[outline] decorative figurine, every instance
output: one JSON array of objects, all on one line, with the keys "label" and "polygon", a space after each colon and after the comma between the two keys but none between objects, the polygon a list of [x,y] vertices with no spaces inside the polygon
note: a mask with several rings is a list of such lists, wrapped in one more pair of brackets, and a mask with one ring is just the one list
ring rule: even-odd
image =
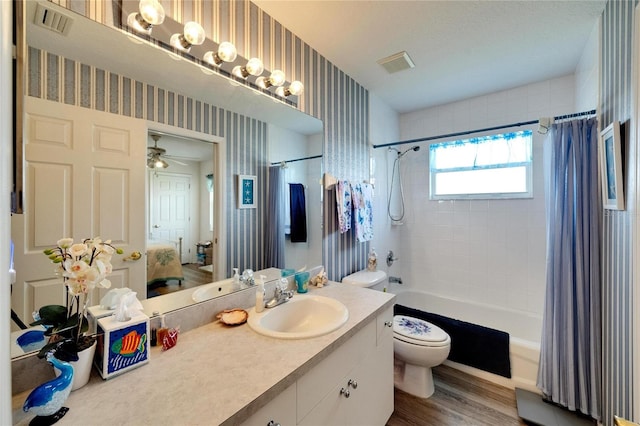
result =
[{"label": "decorative figurine", "polygon": [[30,422],[30,426],[48,426],[54,424],[64,416],[69,409],[63,406],[71,391],[74,373],[73,368],[69,363],[59,360],[53,356],[53,352],[49,352],[46,356],[47,361],[56,369],[60,372],[60,375],[52,380],[44,383],[35,388],[28,396],[23,405],[23,411],[35,413],[36,417]]}]

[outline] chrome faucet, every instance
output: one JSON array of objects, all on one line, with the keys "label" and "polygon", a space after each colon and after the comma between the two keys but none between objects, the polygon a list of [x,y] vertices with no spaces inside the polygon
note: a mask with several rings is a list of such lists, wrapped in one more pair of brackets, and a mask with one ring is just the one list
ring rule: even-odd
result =
[{"label": "chrome faucet", "polygon": [[287,290],[288,281],[286,279],[282,279],[279,283],[276,284],[274,296],[265,306],[267,308],[272,308],[286,302],[293,297],[295,291],[291,290]]}]

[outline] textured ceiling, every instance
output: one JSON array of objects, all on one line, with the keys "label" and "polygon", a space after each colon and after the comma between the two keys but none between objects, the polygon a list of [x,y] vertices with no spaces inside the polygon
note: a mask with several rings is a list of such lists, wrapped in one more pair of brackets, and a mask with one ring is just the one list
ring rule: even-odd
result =
[{"label": "textured ceiling", "polygon": [[[587,42],[605,6],[606,0],[533,1],[318,1],[251,0],[329,60],[398,112],[412,111],[570,74],[574,72]],[[406,49],[415,63],[415,68],[388,74],[377,60]]]}]

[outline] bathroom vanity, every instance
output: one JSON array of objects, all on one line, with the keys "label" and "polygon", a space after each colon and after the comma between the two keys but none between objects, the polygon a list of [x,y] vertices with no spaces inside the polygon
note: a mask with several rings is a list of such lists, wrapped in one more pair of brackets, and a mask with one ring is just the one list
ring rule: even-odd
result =
[{"label": "bathroom vanity", "polygon": [[[149,364],[104,382],[95,372],[88,386],[72,393],[65,404],[70,410],[58,424],[180,424],[267,425],[271,420],[282,425],[363,424],[385,424],[393,410],[393,344],[391,324],[393,316],[393,295],[332,282],[321,289],[313,288],[310,293],[337,299],[348,308],[349,318],[341,328],[328,334],[310,339],[284,340],[263,336],[253,331],[247,324],[231,328],[214,322],[180,334],[177,346],[165,352],[153,347]],[[21,407],[28,391],[13,397],[13,424],[27,424],[34,415],[22,412]]]}]

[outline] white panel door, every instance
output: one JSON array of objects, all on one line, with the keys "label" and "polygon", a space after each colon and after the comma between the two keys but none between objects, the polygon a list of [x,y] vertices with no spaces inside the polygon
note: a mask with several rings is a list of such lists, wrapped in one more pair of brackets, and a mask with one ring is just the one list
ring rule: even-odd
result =
[{"label": "white panel door", "polygon": [[191,177],[187,175],[161,172],[153,172],[151,176],[152,182],[152,193],[150,199],[151,213],[151,232],[153,239],[166,240],[177,242],[182,238],[182,251],[181,264],[190,263],[189,249],[194,245],[190,236],[190,199]]},{"label": "white panel door", "polygon": [[[134,251],[143,252],[145,247],[145,195],[146,125],[144,121],[28,97],[25,104],[24,154],[25,172],[24,214],[12,217],[12,235],[15,245],[15,268],[17,272],[17,281],[13,288],[12,306],[25,322],[29,322],[33,311],[45,304],[64,304],[64,290],[61,279],[54,276],[54,267],[42,251],[55,245],[57,240],[63,237],[70,237],[77,241],[86,238],[99,236],[112,242],[124,250],[124,256],[113,256],[114,272],[110,277],[113,287],[129,287],[136,291],[140,299],[146,298],[145,261],[123,262],[123,258]],[[97,304],[106,290],[98,290],[93,296],[92,303]]]}]

